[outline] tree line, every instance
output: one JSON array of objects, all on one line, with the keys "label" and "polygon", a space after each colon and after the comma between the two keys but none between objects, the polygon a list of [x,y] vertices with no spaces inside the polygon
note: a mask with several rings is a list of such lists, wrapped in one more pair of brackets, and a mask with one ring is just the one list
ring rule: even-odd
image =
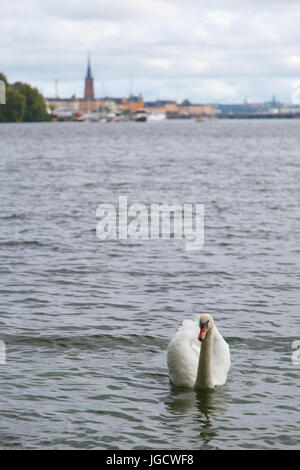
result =
[{"label": "tree line", "polygon": [[49,116],[47,112],[45,102],[42,96],[36,88],[33,88],[28,84],[20,82],[16,82],[13,84],[9,84],[5,76],[0,72],[0,79],[5,83],[6,93],[6,104],[0,104],[0,122],[32,122],[45,121],[49,120]]}]

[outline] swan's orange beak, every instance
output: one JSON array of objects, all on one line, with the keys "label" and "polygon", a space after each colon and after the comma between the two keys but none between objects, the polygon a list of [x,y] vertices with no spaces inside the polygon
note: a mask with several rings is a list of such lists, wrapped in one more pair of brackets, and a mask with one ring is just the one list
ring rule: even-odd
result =
[{"label": "swan's orange beak", "polygon": [[207,332],[208,326],[207,324],[203,324],[205,325],[201,326],[200,331],[198,338],[198,339],[201,343],[204,339]]}]

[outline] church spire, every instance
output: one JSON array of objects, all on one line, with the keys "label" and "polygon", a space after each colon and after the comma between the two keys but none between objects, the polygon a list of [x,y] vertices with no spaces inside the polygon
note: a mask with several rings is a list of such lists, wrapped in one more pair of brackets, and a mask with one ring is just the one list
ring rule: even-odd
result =
[{"label": "church spire", "polygon": [[94,92],[93,79],[91,69],[90,53],[88,53],[88,58],[87,71],[85,79],[85,83],[84,98],[86,100],[93,100],[94,98]]},{"label": "church spire", "polygon": [[86,78],[92,79],[91,66],[90,57],[90,53],[88,53],[88,60],[87,71]]}]

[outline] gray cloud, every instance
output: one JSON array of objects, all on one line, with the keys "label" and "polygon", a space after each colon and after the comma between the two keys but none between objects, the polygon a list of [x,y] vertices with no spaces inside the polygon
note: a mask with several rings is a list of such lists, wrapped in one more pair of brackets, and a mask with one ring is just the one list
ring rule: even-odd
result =
[{"label": "gray cloud", "polygon": [[300,77],[300,45],[299,20],[300,6],[296,0],[288,0],[283,3],[275,0],[253,0],[242,6],[240,1],[230,0],[213,0],[209,2],[190,0],[110,0],[61,1],[13,0],[2,5],[2,20],[0,34],[1,71],[7,74],[9,81],[21,80],[33,83],[50,96],[54,94],[54,78],[58,79],[61,94],[82,96],[87,50],[91,51],[97,94],[104,90],[114,95],[128,94],[129,76],[133,75],[134,91],[143,93],[146,98],[164,97],[180,98],[189,97],[197,102],[240,101],[247,95],[256,100],[269,99],[274,92],[283,100],[290,101],[292,81]]}]

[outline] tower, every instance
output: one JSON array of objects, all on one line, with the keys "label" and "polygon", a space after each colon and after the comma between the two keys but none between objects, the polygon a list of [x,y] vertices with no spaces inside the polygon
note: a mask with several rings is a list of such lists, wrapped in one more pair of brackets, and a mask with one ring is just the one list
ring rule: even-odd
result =
[{"label": "tower", "polygon": [[92,73],[91,72],[90,55],[88,55],[88,60],[87,71],[85,79],[84,99],[89,101],[94,99],[94,90]]}]

